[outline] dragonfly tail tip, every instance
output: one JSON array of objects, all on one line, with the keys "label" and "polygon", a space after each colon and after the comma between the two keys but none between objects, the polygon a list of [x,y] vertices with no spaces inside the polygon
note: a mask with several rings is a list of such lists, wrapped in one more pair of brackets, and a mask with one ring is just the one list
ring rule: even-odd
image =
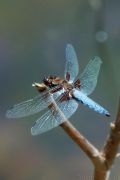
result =
[{"label": "dragonfly tail tip", "polygon": [[108,117],[110,117],[110,114],[108,113],[104,114]]}]

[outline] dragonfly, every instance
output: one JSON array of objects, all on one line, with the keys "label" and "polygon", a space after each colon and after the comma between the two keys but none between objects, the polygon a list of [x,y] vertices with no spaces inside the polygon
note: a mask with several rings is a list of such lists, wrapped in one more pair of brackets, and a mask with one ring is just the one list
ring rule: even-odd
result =
[{"label": "dragonfly", "polygon": [[[108,111],[89,97],[88,97],[94,90],[96,86],[99,73],[102,62],[101,58],[97,56],[90,60],[82,73],[79,76],[79,70],[78,59],[74,48],[72,44],[67,44],[66,47],[66,63],[65,67],[64,78],[61,78],[57,76],[50,76],[46,78],[46,76],[43,80],[42,83],[33,83],[33,84],[37,89],[39,93],[40,94],[36,96],[29,100],[20,103],[15,105],[8,110],[6,114],[7,118],[20,118],[24,117],[38,113],[46,108],[46,112],[38,118],[34,124],[31,129],[31,134],[33,135],[37,135],[45,132],[54,128],[58,126],[64,122],[72,116],[76,111],[80,103],[99,113],[105,115],[109,117],[110,115]],[[66,119],[61,116],[60,111],[65,115]],[[53,99],[57,105],[57,108],[54,106]],[[58,112],[58,108],[61,110],[59,111]]]}]

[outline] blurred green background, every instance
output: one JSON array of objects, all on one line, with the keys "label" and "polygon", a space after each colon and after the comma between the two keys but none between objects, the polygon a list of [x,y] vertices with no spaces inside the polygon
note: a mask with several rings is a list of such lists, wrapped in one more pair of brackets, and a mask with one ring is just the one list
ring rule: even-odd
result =
[{"label": "blurred green background", "polygon": [[[60,0],[27,0],[15,1],[1,0],[0,3],[0,87],[0,180],[76,180],[91,179],[93,168],[91,163],[88,158],[66,134],[63,130],[59,127],[39,136],[32,137],[29,130],[34,122],[41,114],[39,114],[22,119],[7,119],[5,116],[6,110],[12,105],[35,96],[37,92],[31,85],[34,81],[41,82],[43,77],[51,74],[63,77],[65,62],[65,47],[67,43],[72,43],[75,49],[79,59],[79,64],[80,72],[82,72],[85,66],[91,58],[97,55],[101,57],[103,61],[96,89],[91,96],[94,100],[108,109],[111,114],[109,119],[92,111],[82,105],[80,105],[76,113],[71,117],[71,121],[79,131],[91,141],[95,145],[100,149],[103,145],[109,130],[109,123],[115,119],[117,110],[120,88],[120,13],[120,1],[118,0]],[[116,180],[120,179],[120,160],[118,159],[112,169],[111,176],[111,180]]]}]

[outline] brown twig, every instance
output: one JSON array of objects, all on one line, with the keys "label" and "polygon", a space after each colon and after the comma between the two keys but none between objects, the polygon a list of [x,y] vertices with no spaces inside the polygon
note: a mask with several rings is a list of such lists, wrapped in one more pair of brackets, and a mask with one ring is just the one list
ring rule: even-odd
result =
[{"label": "brown twig", "polygon": [[101,162],[105,160],[102,157],[101,159],[100,153],[97,148],[90,143],[75,127],[68,121],[66,121],[60,125],[70,137],[87,155],[90,158],[93,163],[93,164],[97,164],[97,162],[101,161]]},{"label": "brown twig", "polygon": [[118,149],[120,141],[120,101],[119,99],[119,104],[118,113],[115,122],[111,124],[110,128],[111,126],[110,134],[107,139],[102,151],[100,151],[94,146],[78,131],[70,122],[66,120],[64,114],[58,108],[58,110],[62,115],[65,121],[60,125],[73,141],[82,149],[91,160],[94,166],[95,171],[94,172],[94,180],[108,180],[110,175],[110,169],[113,164],[115,159],[117,156]]},{"label": "brown twig", "polygon": [[77,130],[66,118],[62,112],[58,107],[56,103],[52,97],[52,100],[54,107],[58,112],[63,120],[63,123],[60,125],[73,141],[83,150],[90,159],[92,162],[94,166],[94,180],[108,180],[110,175],[110,169],[113,164],[115,159],[117,156],[118,149],[120,141],[120,98],[119,100],[119,104],[118,111],[116,119],[114,123],[111,123],[111,129],[108,137],[106,141],[102,151],[100,151],[93,145]]}]

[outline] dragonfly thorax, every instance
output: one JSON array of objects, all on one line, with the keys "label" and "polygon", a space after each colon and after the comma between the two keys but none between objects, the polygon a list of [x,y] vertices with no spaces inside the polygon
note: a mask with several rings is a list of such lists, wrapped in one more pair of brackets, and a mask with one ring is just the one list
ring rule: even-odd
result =
[{"label": "dragonfly thorax", "polygon": [[49,76],[49,77],[44,79],[43,81],[46,86],[50,88],[57,86],[56,87],[58,86],[60,88],[56,88],[56,89],[52,91],[52,93],[56,92],[62,89],[65,90],[63,91],[69,94],[71,94],[71,92],[74,87],[74,85],[73,84],[68,82],[68,81],[58,77],[54,76]]},{"label": "dragonfly thorax", "polygon": [[45,85],[51,88],[52,87],[54,87],[63,83],[63,79],[60,78],[55,76],[49,76],[48,78],[44,78],[43,82],[44,82]]},{"label": "dragonfly thorax", "polygon": [[72,84],[64,80],[62,84],[63,84],[63,87],[65,91],[69,92],[74,88]]}]

